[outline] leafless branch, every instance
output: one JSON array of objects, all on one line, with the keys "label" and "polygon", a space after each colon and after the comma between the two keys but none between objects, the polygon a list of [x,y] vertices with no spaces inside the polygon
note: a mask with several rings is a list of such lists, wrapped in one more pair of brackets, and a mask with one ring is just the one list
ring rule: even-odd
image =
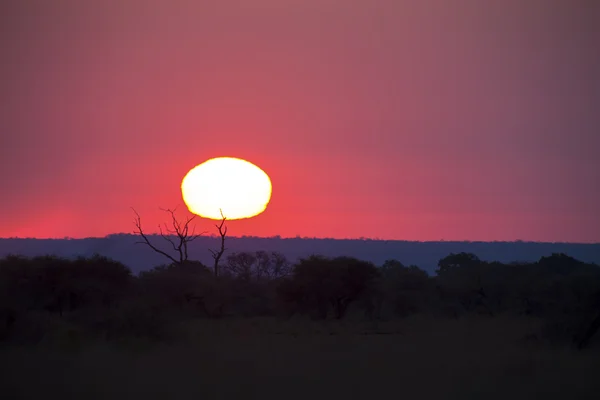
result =
[{"label": "leafless branch", "polygon": [[151,249],[160,254],[166,257],[173,262],[177,264],[177,260],[167,253],[159,249],[152,244],[144,233],[141,224],[141,218],[138,212],[132,207],[132,209],[136,216],[134,222],[137,229],[134,233],[138,234],[142,237],[143,241],[134,242],[137,244],[144,244],[148,245]]},{"label": "leafless branch", "polygon": [[194,240],[205,233],[195,234],[195,226],[192,227],[192,233],[189,234],[190,224],[197,216],[188,217],[184,220],[180,221],[176,218],[175,213],[176,209],[166,209],[160,208],[160,210],[169,213],[171,217],[171,221],[172,229],[166,223],[162,225],[158,225],[160,236],[171,245],[172,249],[177,252],[179,260],[152,244],[143,231],[141,223],[141,219],[139,213],[132,207],[136,217],[134,222],[137,229],[134,233],[139,234],[143,240],[135,244],[145,244],[158,253],[166,257],[175,264],[182,264],[188,260],[188,243]]}]

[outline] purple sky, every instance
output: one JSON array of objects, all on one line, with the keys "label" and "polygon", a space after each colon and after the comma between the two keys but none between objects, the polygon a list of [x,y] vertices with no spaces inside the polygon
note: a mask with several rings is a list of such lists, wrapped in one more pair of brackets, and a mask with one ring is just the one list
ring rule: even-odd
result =
[{"label": "purple sky", "polygon": [[187,170],[211,157],[225,156],[243,157],[264,169],[273,179],[273,199],[266,212],[255,219],[230,222],[232,235],[344,237],[371,237],[424,240],[514,240],[600,242],[600,2],[593,0],[413,0],[334,1],[330,0],[156,1],[142,0],[64,1],[3,1],[0,7],[1,163],[0,236],[79,237],[133,231],[131,205],[146,219],[150,231],[164,217],[157,208],[183,204],[178,187]]}]

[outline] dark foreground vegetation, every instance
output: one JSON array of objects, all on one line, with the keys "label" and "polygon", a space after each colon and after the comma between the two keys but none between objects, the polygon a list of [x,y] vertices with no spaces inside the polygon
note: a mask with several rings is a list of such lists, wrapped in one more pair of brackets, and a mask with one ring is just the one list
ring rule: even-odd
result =
[{"label": "dark foreground vegetation", "polygon": [[68,260],[49,256],[30,258],[10,256],[0,260],[0,336],[1,398],[30,398],[54,394],[71,398],[272,398],[360,398],[408,394],[412,397],[465,398],[596,398],[600,386],[600,332],[600,267],[557,253],[536,262],[506,264],[480,261],[474,254],[452,254],[440,260],[436,277],[392,259],[379,266],[349,257],[329,258],[314,256],[292,265],[279,253],[254,252],[229,254],[218,270],[192,261],[175,262],[133,276],[126,266],[101,256]]}]

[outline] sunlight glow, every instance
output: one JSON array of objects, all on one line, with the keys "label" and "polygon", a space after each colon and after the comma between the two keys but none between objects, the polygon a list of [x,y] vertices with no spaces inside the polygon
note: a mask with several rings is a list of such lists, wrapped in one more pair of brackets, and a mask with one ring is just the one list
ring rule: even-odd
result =
[{"label": "sunlight glow", "polygon": [[261,169],[252,163],[238,158],[226,157],[217,157],[209,160],[191,169],[182,180],[181,187],[183,199],[190,212],[205,218],[220,220],[222,211],[224,216],[229,220],[248,218],[258,215],[264,211],[271,198],[272,186],[269,176]]}]

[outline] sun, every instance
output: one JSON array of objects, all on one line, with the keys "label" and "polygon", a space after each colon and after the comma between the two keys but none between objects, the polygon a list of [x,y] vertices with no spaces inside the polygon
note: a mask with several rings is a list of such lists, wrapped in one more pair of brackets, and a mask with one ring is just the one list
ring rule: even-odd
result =
[{"label": "sun", "polygon": [[272,186],[269,176],[257,166],[245,160],[231,157],[219,157],[210,159],[196,166],[189,171],[182,180],[181,187],[183,199],[190,212],[205,218],[218,220],[222,219],[221,212],[229,220],[250,218],[260,214],[265,210],[271,198]]}]

